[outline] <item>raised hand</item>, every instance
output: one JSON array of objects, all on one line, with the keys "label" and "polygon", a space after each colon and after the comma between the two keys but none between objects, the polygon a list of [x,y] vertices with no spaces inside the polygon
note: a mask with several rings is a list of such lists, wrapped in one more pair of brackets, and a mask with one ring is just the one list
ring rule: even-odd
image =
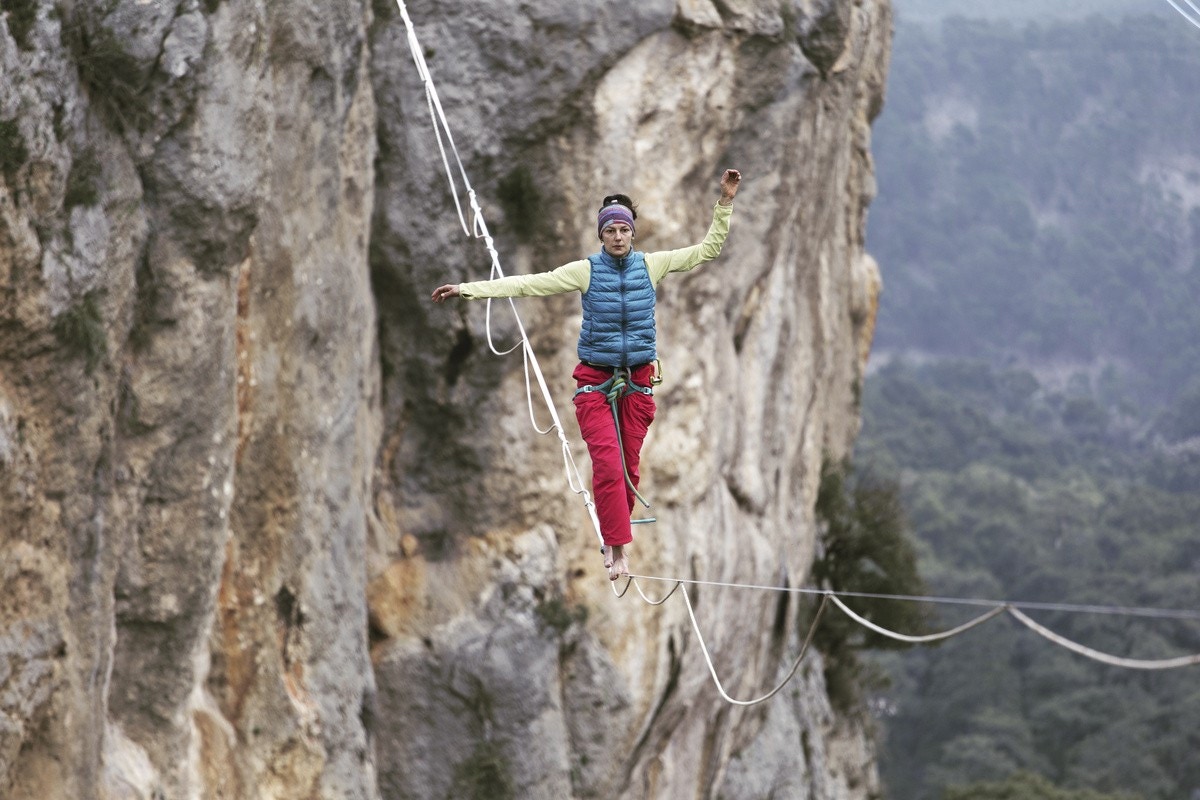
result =
[{"label": "raised hand", "polygon": [[720,183],[721,197],[720,202],[724,205],[731,205],[740,185],[741,175],[739,171],[734,169],[726,169],[722,176]]}]

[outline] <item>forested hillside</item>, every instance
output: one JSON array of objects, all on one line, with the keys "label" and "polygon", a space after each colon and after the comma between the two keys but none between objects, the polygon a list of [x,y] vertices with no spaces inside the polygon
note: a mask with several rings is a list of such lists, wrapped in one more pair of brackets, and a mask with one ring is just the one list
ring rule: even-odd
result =
[{"label": "forested hillside", "polygon": [[[932,595],[1200,610],[1200,536],[1200,458],[1195,451],[1164,448],[1141,439],[1119,418],[1106,416],[1082,384],[1062,393],[1042,387],[1029,371],[997,369],[982,363],[945,362],[917,367],[898,362],[871,376],[865,391],[865,425],[857,459],[884,474],[901,475],[910,524],[917,535],[920,567]],[[1097,664],[1058,648],[1017,626],[998,620],[935,648],[912,649],[883,660],[893,684],[876,699],[885,732],[883,774],[891,799],[938,798],[940,789],[984,779],[1001,780],[1020,770],[1037,772],[1064,786],[1127,791],[1147,799],[1190,798],[1200,785],[1200,667],[1154,673],[1132,672]],[[1200,622],[1071,613],[1039,613],[1037,619],[1055,631],[1105,652],[1148,660],[1200,652]],[[962,621],[978,609],[938,608],[942,628]]]},{"label": "forested hillside", "polygon": [[1085,366],[1143,403],[1176,396],[1200,370],[1200,135],[1200,32],[1178,17],[1128,18],[1120,23],[1094,16],[1084,21],[1041,26],[951,19],[938,29],[898,25],[886,109],[879,122],[874,143],[881,192],[871,211],[868,244],[884,266],[885,292],[878,328],[876,352],[919,350],[933,354],[1010,358],[1041,364]]},{"label": "forested hillside", "polygon": [[[863,397],[864,427],[855,459],[859,469],[899,481],[927,587],[936,595],[1200,610],[1200,381],[1200,32],[1173,16],[1029,24],[952,19],[935,28],[907,24],[900,5],[886,108],[874,131],[880,193],[870,213],[869,246],[881,263],[885,285],[873,360]],[[1098,665],[1000,620],[940,646],[889,654],[879,659],[892,683],[874,699],[883,733],[882,775],[892,800],[1132,797],[1161,800],[1200,796],[1200,671],[1134,672]],[[1200,623],[1133,617],[1042,612],[1038,621],[1087,645],[1122,656],[1157,658],[1200,652]],[[940,621],[946,628],[970,616],[970,609],[941,608]]]}]

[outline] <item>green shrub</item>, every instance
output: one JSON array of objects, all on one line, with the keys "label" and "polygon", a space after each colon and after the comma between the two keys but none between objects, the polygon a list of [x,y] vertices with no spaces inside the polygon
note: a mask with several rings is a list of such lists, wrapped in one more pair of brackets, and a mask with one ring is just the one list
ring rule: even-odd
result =
[{"label": "green shrub", "polygon": [[74,160],[68,178],[64,200],[64,204],[67,209],[77,206],[92,206],[97,204],[99,200],[98,180],[101,173],[101,165],[94,151],[89,148],[79,153]]},{"label": "green shrub", "polygon": [[[848,459],[840,463],[825,462],[815,510],[819,528],[819,548],[812,572],[816,585],[835,591],[893,595],[923,595],[926,589],[916,567],[916,555],[896,483],[875,478],[868,474],[856,475]],[[832,703],[841,710],[848,711],[859,705],[862,682],[867,676],[856,654],[861,649],[895,649],[909,646],[867,630],[836,609],[827,609],[813,642],[826,658],[825,678]],[[919,603],[867,598],[847,598],[845,602],[862,616],[887,629],[917,636],[928,629],[927,613]]]},{"label": "green shrub", "polygon": [[107,352],[106,335],[95,294],[90,292],[79,302],[61,314],[54,323],[54,332],[60,343],[70,351],[85,358],[87,369],[90,373]]},{"label": "green shrub", "polygon": [[151,116],[145,101],[145,90],[148,79],[142,66],[134,56],[127,52],[117,35],[101,25],[90,31],[77,17],[80,12],[76,10],[76,15],[64,25],[64,39],[69,45],[78,68],[80,79],[94,100],[110,113],[121,126],[143,129],[151,122]]},{"label": "green shrub", "polygon": [[23,138],[20,133],[16,120],[0,120],[0,171],[4,176],[7,183],[12,184],[17,172],[28,160],[28,151]]},{"label": "green shrub", "polygon": [[459,764],[455,769],[453,790],[450,796],[456,800],[513,800],[516,795],[509,772],[508,764],[497,745],[491,742],[480,742],[467,760]]},{"label": "green shrub", "polygon": [[1001,782],[983,782],[948,788],[943,791],[942,800],[1134,800],[1128,795],[1104,794],[1090,790],[1072,790],[1058,787],[1043,777],[1022,771]]},{"label": "green shrub", "polygon": [[4,0],[0,5],[0,9],[6,14],[8,30],[20,48],[26,50],[33,49],[29,37],[36,22],[38,0]]},{"label": "green shrub", "polygon": [[545,599],[537,605],[536,612],[543,627],[557,631],[560,635],[564,634],[573,624],[585,624],[588,617],[588,611],[586,607],[579,605],[573,606],[567,602],[560,596],[556,596]]}]

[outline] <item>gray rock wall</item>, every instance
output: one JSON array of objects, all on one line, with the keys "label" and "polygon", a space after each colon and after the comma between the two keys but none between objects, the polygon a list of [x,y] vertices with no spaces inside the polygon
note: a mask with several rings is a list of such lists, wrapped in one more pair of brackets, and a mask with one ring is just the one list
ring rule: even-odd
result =
[{"label": "gray rock wall", "polygon": [[[0,796],[16,798],[601,797],[868,797],[875,784],[869,744],[859,725],[830,711],[815,655],[781,697],[747,712],[724,705],[711,686],[679,597],[657,608],[611,594],[581,501],[567,489],[557,440],[530,431],[520,359],[488,353],[482,304],[430,305],[433,285],[485,276],[487,253],[459,231],[399,18],[390,3],[240,0],[6,2],[0,44]],[[850,447],[878,289],[877,271],[861,243],[872,183],[868,126],[881,105],[890,33],[889,5],[882,0],[599,3],[540,0],[520,4],[418,1],[410,6],[462,154],[509,272],[545,269],[592,252],[594,207],[602,194],[623,189],[640,200],[639,246],[650,251],[692,244],[705,233],[721,168],[744,171],[730,239],[721,260],[662,285],[659,323],[666,374],[642,472],[660,522],[637,529],[635,571],[729,581],[802,584],[813,554],[813,505],[822,457]],[[803,633],[804,610],[770,595],[704,587],[692,597],[726,687],[738,697],[758,693],[786,669]],[[566,297],[519,303],[581,467],[587,465],[568,404],[579,300]],[[496,306],[496,341],[511,345],[516,327]]]}]

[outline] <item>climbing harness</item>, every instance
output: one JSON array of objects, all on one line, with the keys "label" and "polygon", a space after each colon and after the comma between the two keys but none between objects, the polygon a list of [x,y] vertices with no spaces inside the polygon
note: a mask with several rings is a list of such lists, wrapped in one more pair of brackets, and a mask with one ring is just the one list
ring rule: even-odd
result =
[{"label": "climbing harness", "polygon": [[[625,458],[619,415],[619,402],[626,395],[638,393],[653,397],[653,387],[639,385],[633,382],[629,367],[615,367],[612,376],[602,383],[594,385],[586,385],[578,388],[572,397],[577,397],[582,394],[601,393],[605,395],[612,414],[623,473],[628,487],[645,508],[649,508],[650,504],[642,495],[632,481]],[[655,517],[631,520],[631,524],[645,524],[655,522]]]}]

